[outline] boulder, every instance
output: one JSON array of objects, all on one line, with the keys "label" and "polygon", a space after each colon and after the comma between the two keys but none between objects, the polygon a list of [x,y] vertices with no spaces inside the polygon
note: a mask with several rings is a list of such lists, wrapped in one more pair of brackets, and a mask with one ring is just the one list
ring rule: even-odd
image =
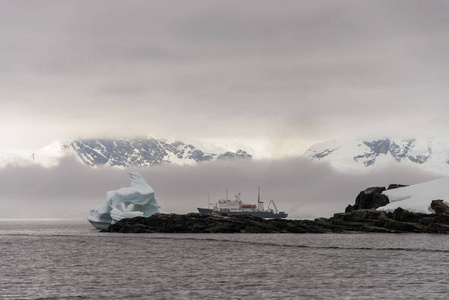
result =
[{"label": "boulder", "polygon": [[420,219],[427,218],[432,215],[427,214],[410,212],[410,211],[402,209],[403,208],[399,207],[392,212],[387,213],[387,216],[394,220],[402,222],[415,223],[419,223]]},{"label": "boulder", "polygon": [[431,203],[431,209],[438,215],[449,214],[449,206],[446,204],[445,204],[443,200],[433,200]]}]

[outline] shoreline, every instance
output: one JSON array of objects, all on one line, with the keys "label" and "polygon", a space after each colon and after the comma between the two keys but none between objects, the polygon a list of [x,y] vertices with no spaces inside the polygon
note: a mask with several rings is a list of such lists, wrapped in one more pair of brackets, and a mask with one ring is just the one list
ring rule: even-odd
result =
[{"label": "shoreline", "polygon": [[449,215],[425,214],[413,213],[399,208],[392,212],[387,213],[373,209],[361,209],[343,213],[337,213],[331,218],[319,218],[312,220],[264,219],[248,215],[240,216],[228,216],[224,214],[202,214],[198,213],[180,214],[156,214],[147,218],[139,217],[121,220],[100,232],[139,233],[299,233],[352,233],[356,232],[365,233],[432,233],[445,234],[449,233]]}]

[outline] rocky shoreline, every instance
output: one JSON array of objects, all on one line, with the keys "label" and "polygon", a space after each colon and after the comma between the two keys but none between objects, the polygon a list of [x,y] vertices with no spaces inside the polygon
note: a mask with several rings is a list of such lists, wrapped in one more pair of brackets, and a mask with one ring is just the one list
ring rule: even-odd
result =
[{"label": "rocky shoreline", "polygon": [[[364,190],[357,196],[355,204],[347,207],[344,213],[336,213],[333,217],[310,220],[264,219],[248,215],[242,216],[228,216],[224,214],[201,214],[197,213],[181,214],[156,214],[149,217],[138,217],[130,219],[123,219],[102,232],[138,233],[337,233],[360,232],[395,233],[449,233],[449,207],[444,204],[442,200],[434,200],[431,207],[436,214],[429,214],[413,213],[400,208],[392,212],[377,211],[376,208],[388,203],[388,199],[381,193],[387,188],[375,187]],[[401,185],[390,185],[389,189],[399,187]]]}]

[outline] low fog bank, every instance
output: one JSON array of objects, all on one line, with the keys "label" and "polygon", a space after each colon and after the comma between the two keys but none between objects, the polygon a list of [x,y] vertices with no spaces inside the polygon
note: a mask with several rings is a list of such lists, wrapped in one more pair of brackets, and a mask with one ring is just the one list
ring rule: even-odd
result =
[{"label": "low fog bank", "polygon": [[332,169],[327,164],[317,164],[305,159],[298,158],[278,161],[237,161],[230,163],[209,163],[190,167],[169,165],[142,169],[136,168],[126,170],[107,167],[93,169],[82,165],[71,159],[64,159],[58,167],[46,168],[35,166],[9,166],[0,170],[0,200],[2,204],[0,218],[87,218],[90,208],[99,205],[105,201],[107,191],[130,185],[127,171],[138,171],[155,190],[156,198],[163,211],[179,213],[197,212],[196,207],[205,207],[209,198],[211,203],[225,197],[226,188],[230,199],[240,192],[243,201],[249,203],[257,203],[257,188],[261,188],[262,201],[266,204],[273,198],[279,210],[288,212],[290,218],[303,218],[330,217],[333,213],[343,211],[348,204],[352,204],[359,191],[371,186],[386,186],[391,183],[413,184],[438,178],[440,176],[413,169],[397,166],[386,169],[359,174],[343,174]]}]

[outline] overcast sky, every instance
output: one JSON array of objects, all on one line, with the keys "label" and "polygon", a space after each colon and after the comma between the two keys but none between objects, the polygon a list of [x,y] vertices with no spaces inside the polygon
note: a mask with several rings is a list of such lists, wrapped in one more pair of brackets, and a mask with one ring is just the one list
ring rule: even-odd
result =
[{"label": "overcast sky", "polygon": [[[76,138],[116,138],[148,136],[244,145],[270,151],[278,157],[304,149],[313,143],[335,138],[392,137],[442,137],[449,127],[449,88],[449,1],[323,1],[203,0],[176,1],[90,0],[41,1],[0,0],[0,152],[40,148],[56,140],[64,141]],[[214,202],[229,188],[231,195],[241,192],[245,202],[255,201],[257,188],[261,186],[265,200],[274,199],[280,208],[294,217],[327,216],[352,204],[358,192],[366,187],[394,183],[419,183],[435,176],[399,166],[363,174],[341,174],[324,165],[315,165],[299,159],[273,161],[238,162],[227,164],[206,164],[195,167],[168,166],[138,170],[155,190],[157,198],[165,211],[185,213],[205,205],[208,193]],[[103,202],[107,191],[129,185],[126,171],[107,168],[90,169],[68,159],[56,167],[47,169],[37,166],[10,166],[0,170],[0,217],[86,217],[90,208]]]},{"label": "overcast sky", "polygon": [[42,1],[0,0],[0,150],[39,148],[55,140],[96,137],[125,137],[148,136],[248,144],[276,145],[280,152],[283,147],[304,147],[330,138],[380,136],[442,136],[449,126],[448,76],[449,72],[449,1],[262,1],[197,1],[113,1]]}]

